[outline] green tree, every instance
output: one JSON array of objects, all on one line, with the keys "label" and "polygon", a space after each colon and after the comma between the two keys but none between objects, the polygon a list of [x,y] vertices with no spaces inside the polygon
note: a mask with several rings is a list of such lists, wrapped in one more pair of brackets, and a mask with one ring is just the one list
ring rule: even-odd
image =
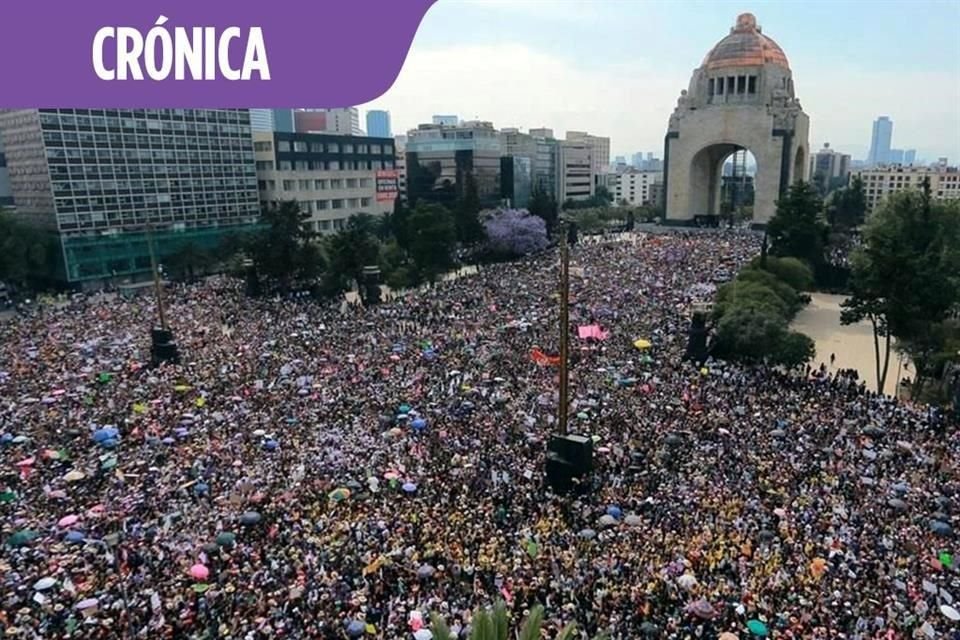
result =
[{"label": "green tree", "polygon": [[765,267],[761,257],[756,258],[751,261],[751,268],[760,268],[771,273],[797,291],[807,291],[813,288],[814,282],[814,274],[808,265],[799,259],[791,257],[780,258],[767,256]]},{"label": "green tree", "polygon": [[723,315],[717,325],[715,351],[721,357],[751,364],[761,363],[777,352],[787,333],[787,322],[774,310],[763,305],[744,305],[736,305]]},{"label": "green tree", "polygon": [[441,205],[420,202],[410,215],[406,225],[409,236],[409,253],[417,269],[428,280],[432,282],[441,274],[453,265],[453,252],[457,240],[455,223],[452,214]]},{"label": "green tree", "polygon": [[594,198],[601,206],[608,206],[614,201],[614,197],[607,187],[601,185],[596,188]]},{"label": "green tree", "polygon": [[937,334],[936,325],[944,322],[960,301],[960,207],[955,203],[933,203],[926,183],[924,191],[911,190],[892,194],[870,218],[863,229],[863,245],[852,255],[851,296],[843,303],[842,322],[848,324],[869,320],[873,329],[878,391],[882,392],[888,372],[892,338],[901,341],[904,349],[922,363],[940,349],[929,342]]},{"label": "green tree", "polygon": [[26,288],[35,288],[50,280],[53,276],[57,253],[56,241],[54,237],[43,230],[21,223],[10,214],[0,209],[0,280]]},{"label": "green tree", "polygon": [[786,332],[780,339],[779,343],[776,347],[772,359],[774,363],[790,368],[801,367],[814,358],[816,353],[815,342],[808,336],[798,332]]},{"label": "green tree", "polygon": [[[507,640],[512,637],[521,640],[543,640],[544,609],[542,605],[532,607],[519,630],[511,633],[510,617],[506,605],[499,600],[490,611],[480,610],[473,615],[469,640]],[[430,617],[432,621],[431,630],[434,640],[456,640],[443,619],[435,614]],[[557,633],[552,640],[574,640],[576,632],[576,624],[570,623]],[[601,634],[593,640],[600,640],[606,636]]]},{"label": "green tree", "polygon": [[558,206],[556,201],[553,197],[545,191],[539,188],[535,188],[532,194],[528,206],[528,210],[531,214],[542,218],[546,224],[548,235],[552,235],[556,227],[558,219]]},{"label": "green tree", "polygon": [[317,245],[313,242],[314,234],[308,227],[309,214],[302,212],[296,201],[286,201],[265,209],[262,214],[262,222],[268,227],[255,238],[250,250],[259,275],[272,280],[283,290],[287,290],[294,280],[311,280],[317,277],[323,268],[323,262]]},{"label": "green tree", "polygon": [[828,219],[832,228],[840,232],[846,232],[856,228],[864,223],[866,210],[866,197],[863,182],[860,176],[854,176],[850,185],[833,193],[827,211]]},{"label": "green tree", "polygon": [[484,231],[479,219],[479,215],[481,207],[475,178],[472,172],[467,172],[464,176],[464,183],[461,194],[456,203],[454,210],[457,237],[458,241],[465,245],[472,245],[484,239]]},{"label": "green tree", "polygon": [[813,186],[806,182],[799,182],[792,185],[787,193],[777,204],[777,212],[768,224],[767,230],[771,245],[771,254],[782,257],[791,256],[802,259],[815,268],[823,262],[827,227],[822,218],[822,204]]},{"label": "green tree", "polygon": [[328,238],[327,243],[328,261],[329,265],[328,270],[354,280],[359,284],[362,280],[362,274],[364,266],[377,265],[380,246],[374,234],[377,227],[377,221],[368,214],[359,214],[350,217],[347,222],[346,228]]},{"label": "green tree", "polygon": [[216,262],[214,251],[206,249],[193,242],[189,242],[163,260],[165,265],[175,277],[189,281],[194,281],[199,276],[207,272]]},{"label": "green tree", "polygon": [[390,217],[390,226],[392,235],[396,240],[400,247],[405,248],[409,246],[409,235],[407,231],[407,223],[411,211],[399,197],[394,202],[393,214]]}]

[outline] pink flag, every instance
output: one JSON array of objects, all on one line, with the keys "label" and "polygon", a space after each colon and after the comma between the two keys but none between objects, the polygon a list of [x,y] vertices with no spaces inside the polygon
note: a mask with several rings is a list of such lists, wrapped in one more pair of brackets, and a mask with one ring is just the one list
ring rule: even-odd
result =
[{"label": "pink flag", "polygon": [[578,334],[581,339],[587,339],[592,338],[598,340],[606,340],[609,336],[609,332],[605,331],[598,325],[578,326]]}]

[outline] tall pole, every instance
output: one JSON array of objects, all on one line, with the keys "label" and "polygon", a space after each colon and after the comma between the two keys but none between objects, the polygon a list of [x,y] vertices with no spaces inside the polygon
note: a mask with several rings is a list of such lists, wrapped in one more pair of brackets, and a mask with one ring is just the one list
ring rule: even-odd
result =
[{"label": "tall pole", "polygon": [[568,352],[569,334],[569,253],[567,233],[567,225],[562,226],[560,253],[561,263],[560,286],[560,327],[559,354],[560,358],[558,424],[560,434],[564,435],[568,434],[568,411],[569,407],[568,388],[568,370],[569,356]]},{"label": "tall pole", "polygon": [[146,231],[152,274],[154,282],[157,310],[161,327],[165,331],[168,329],[163,302],[163,295],[154,248],[152,236],[152,228],[149,224]]}]

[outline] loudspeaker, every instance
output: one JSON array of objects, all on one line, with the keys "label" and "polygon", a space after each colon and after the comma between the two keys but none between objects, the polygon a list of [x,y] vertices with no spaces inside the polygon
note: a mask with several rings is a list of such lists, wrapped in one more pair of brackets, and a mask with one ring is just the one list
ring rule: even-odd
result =
[{"label": "loudspeaker", "polygon": [[570,492],[573,488],[573,478],[577,475],[572,464],[554,452],[548,452],[546,460],[546,472],[547,482],[556,494],[564,494]]},{"label": "loudspeaker", "polygon": [[172,331],[163,329],[153,329],[151,332],[151,364],[156,367],[162,363],[170,363],[175,364],[179,363],[179,354],[177,345],[173,338]]},{"label": "loudspeaker", "polygon": [[173,333],[169,330],[156,328],[151,331],[152,345],[168,343],[172,342],[173,338]]},{"label": "loudspeaker", "polygon": [[554,435],[548,443],[548,451],[555,454],[573,466],[574,475],[581,476],[588,474],[592,471],[593,441],[589,436],[569,435]]},{"label": "loudspeaker", "polygon": [[362,276],[363,280],[362,284],[363,292],[363,301],[365,305],[373,305],[381,303],[381,292],[380,288],[381,280],[381,272],[378,266],[364,266]]},{"label": "loudspeaker", "polygon": [[569,222],[567,230],[567,240],[569,245],[572,246],[576,245],[578,240],[578,233],[577,224],[574,222]]},{"label": "loudspeaker", "polygon": [[699,363],[703,363],[708,358],[707,343],[707,331],[705,317],[703,313],[694,313],[692,318],[688,336],[688,343],[684,358]]}]

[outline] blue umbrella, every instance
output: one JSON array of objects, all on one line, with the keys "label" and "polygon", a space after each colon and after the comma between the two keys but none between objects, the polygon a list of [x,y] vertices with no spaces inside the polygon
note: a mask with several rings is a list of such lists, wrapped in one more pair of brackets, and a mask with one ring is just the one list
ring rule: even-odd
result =
[{"label": "blue umbrella", "polygon": [[616,519],[620,519],[622,515],[622,511],[620,507],[615,505],[609,505],[606,510],[606,514],[611,516]]},{"label": "blue umbrella", "polygon": [[13,434],[8,433],[4,433],[0,438],[0,444],[7,445],[12,443],[14,438]]},{"label": "blue umbrella", "polygon": [[263,445],[264,449],[270,451],[274,451],[279,447],[279,443],[275,440],[266,440]]},{"label": "blue umbrella", "polygon": [[99,442],[100,446],[107,449],[113,449],[118,445],[118,441],[115,439],[108,439]]},{"label": "blue umbrella", "polygon": [[175,443],[175,439],[171,437],[166,437],[162,439],[162,443],[167,444],[173,444]]},{"label": "blue umbrella", "polygon": [[411,409],[410,405],[406,404],[401,404],[398,409],[398,413],[403,414],[409,413]]},{"label": "blue umbrella", "polygon": [[93,441],[99,443],[112,439],[114,439],[119,435],[119,431],[115,428],[109,427],[105,427],[96,430],[93,434]]},{"label": "blue umbrella", "polygon": [[182,438],[186,438],[189,434],[189,430],[184,427],[180,427],[176,429],[175,428],[174,432],[176,436]]},{"label": "blue umbrella", "polygon": [[351,637],[358,637],[362,636],[365,632],[366,627],[365,623],[359,620],[353,620],[347,623],[346,630],[347,635]]},{"label": "blue umbrella", "polygon": [[252,525],[258,523],[261,519],[261,515],[257,512],[253,511],[249,511],[243,513],[240,517],[241,524],[248,525]]},{"label": "blue umbrella", "polygon": [[411,426],[417,430],[421,430],[425,428],[427,423],[425,419],[421,418],[417,418],[412,421]]},{"label": "blue umbrella", "polygon": [[85,539],[84,534],[80,531],[74,530],[70,530],[65,536],[64,540],[69,543],[75,543],[73,544],[82,543]]},{"label": "blue umbrella", "polygon": [[203,495],[207,495],[209,492],[209,484],[201,482],[194,485],[194,493],[199,496]]},{"label": "blue umbrella", "polygon": [[412,493],[416,491],[417,485],[411,482],[408,482],[402,485],[403,492]]},{"label": "blue umbrella", "polygon": [[941,521],[936,520],[932,520],[930,524],[931,530],[938,535],[944,536],[948,536],[952,533],[952,529],[949,524]]},{"label": "blue umbrella", "polygon": [[287,417],[286,419],[286,423],[291,425],[297,423],[297,418],[293,417]]}]

